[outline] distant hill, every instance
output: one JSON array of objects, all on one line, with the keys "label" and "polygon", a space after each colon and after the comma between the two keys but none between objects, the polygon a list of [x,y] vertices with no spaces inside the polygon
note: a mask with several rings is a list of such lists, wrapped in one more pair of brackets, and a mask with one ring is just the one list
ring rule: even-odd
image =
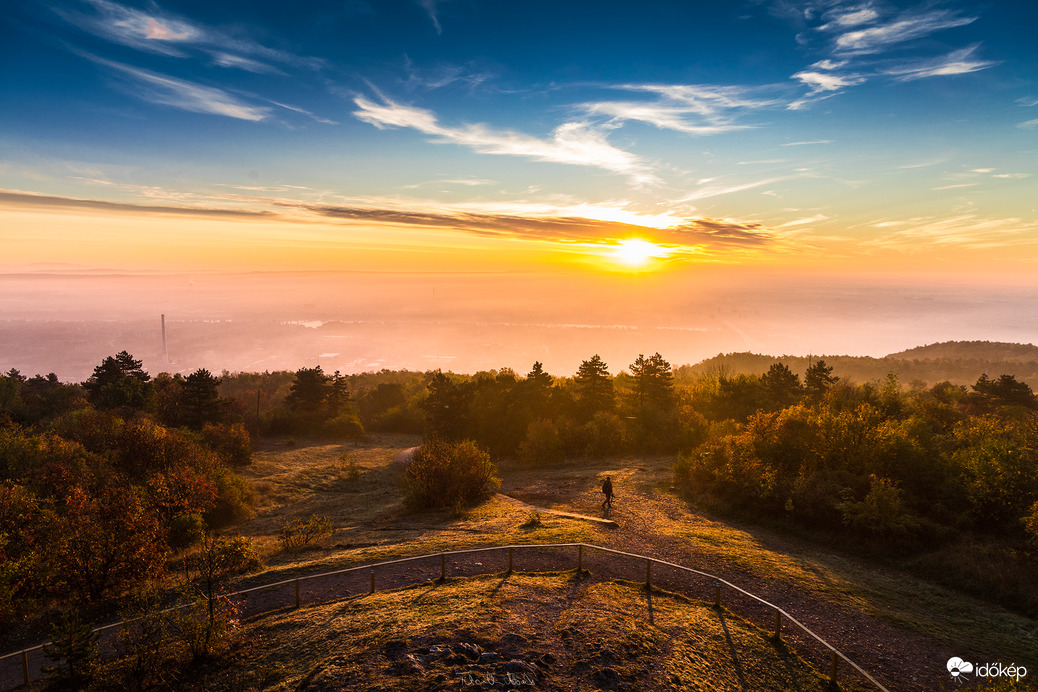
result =
[{"label": "distant hill", "polygon": [[983,341],[950,341],[917,347],[889,355],[885,358],[908,360],[918,359],[924,360],[987,359],[993,361],[1018,362],[1024,363],[1038,361],[1038,345]]},{"label": "distant hill", "polygon": [[974,384],[983,373],[993,377],[1010,374],[1038,389],[1038,346],[1026,344],[980,341],[952,341],[922,346],[879,358],[856,356],[826,355],[804,356],[770,356],[745,352],[721,354],[693,365],[685,365],[676,369],[677,379],[692,378],[705,374],[764,374],[773,363],[782,362],[802,376],[812,361],[823,360],[834,368],[833,374],[855,382],[882,381],[891,373],[896,374],[905,387],[917,382],[929,385],[944,381],[966,385]]}]

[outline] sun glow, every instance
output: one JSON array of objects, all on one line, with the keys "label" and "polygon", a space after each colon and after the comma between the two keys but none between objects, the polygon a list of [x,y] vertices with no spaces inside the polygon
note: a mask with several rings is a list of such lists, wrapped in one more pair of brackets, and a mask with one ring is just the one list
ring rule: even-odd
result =
[{"label": "sun glow", "polygon": [[613,260],[629,268],[641,268],[646,266],[651,260],[667,256],[670,251],[653,243],[639,239],[628,239],[620,242],[616,248],[610,253]]}]

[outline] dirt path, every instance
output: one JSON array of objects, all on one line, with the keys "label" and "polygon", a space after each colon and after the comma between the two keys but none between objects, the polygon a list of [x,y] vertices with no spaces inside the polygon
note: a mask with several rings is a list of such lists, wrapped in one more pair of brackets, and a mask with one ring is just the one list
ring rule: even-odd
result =
[{"label": "dirt path", "polygon": [[[548,482],[524,488],[502,488],[505,492],[529,504],[595,516],[607,516],[616,521],[620,528],[598,530],[595,544],[670,562],[714,574],[784,609],[879,680],[888,690],[911,692],[939,689],[948,680],[944,665],[951,656],[962,655],[949,646],[892,625],[848,603],[842,603],[769,576],[765,576],[718,555],[717,550],[699,551],[693,539],[674,535],[669,529],[677,523],[697,520],[685,504],[672,495],[641,486],[623,488],[610,513],[604,514],[600,506],[601,496],[590,489],[596,484]],[[653,584],[698,598],[713,599],[713,588],[702,578],[657,570]],[[731,595],[730,589],[724,597],[729,609],[769,630],[773,628],[774,612],[748,598]],[[644,581],[645,566],[626,566],[624,578]],[[828,671],[828,659],[816,653],[808,658],[823,670]],[[782,633],[796,643],[804,644],[805,635],[795,636],[790,625]],[[816,644],[810,650],[818,652]]]},{"label": "dirt path", "polygon": [[[918,692],[936,689],[945,680],[944,663],[957,652],[926,637],[893,626],[849,604],[837,602],[775,578],[765,577],[728,560],[697,550],[694,541],[668,532],[675,522],[692,521],[696,518],[674,495],[628,488],[618,500],[609,517],[617,522],[618,528],[596,525],[593,544],[659,559],[714,574],[786,610],[870,673],[891,691]],[[599,497],[579,485],[548,481],[533,487],[507,489],[510,497],[535,506],[602,517]],[[354,572],[337,577],[302,581],[300,591],[301,603],[324,602],[366,594],[371,588],[370,573]],[[379,568],[375,576],[377,589],[391,589],[439,577],[441,566],[439,558]],[[585,550],[583,565],[597,579],[645,580],[645,563]],[[506,550],[448,557],[444,566],[448,577],[505,571],[508,559]],[[653,575],[653,585],[704,600],[714,599],[714,584],[709,580],[683,572],[657,567]],[[547,571],[576,568],[576,556],[573,549],[515,551],[514,568],[520,571]],[[773,610],[727,589],[722,597],[727,608],[769,630],[775,626]],[[247,615],[294,605],[294,586],[251,594],[246,600]],[[788,623],[782,635],[819,669],[828,672],[829,660],[827,652]],[[841,663],[841,680],[866,681]]]}]

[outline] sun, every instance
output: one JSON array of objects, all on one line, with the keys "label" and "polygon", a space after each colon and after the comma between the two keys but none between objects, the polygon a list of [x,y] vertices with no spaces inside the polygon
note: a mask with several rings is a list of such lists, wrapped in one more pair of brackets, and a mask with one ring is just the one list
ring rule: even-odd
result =
[{"label": "sun", "polygon": [[651,242],[640,239],[627,239],[619,242],[610,254],[613,260],[629,268],[641,268],[646,266],[651,260],[664,257],[670,254],[669,250]]}]

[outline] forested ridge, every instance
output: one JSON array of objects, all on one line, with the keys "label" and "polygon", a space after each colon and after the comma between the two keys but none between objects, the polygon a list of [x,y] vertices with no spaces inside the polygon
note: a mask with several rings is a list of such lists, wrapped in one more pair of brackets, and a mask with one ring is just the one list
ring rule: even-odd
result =
[{"label": "forested ridge", "polygon": [[972,384],[980,374],[987,372],[993,376],[1011,372],[1018,380],[1028,383],[1032,388],[1038,386],[1038,347],[1028,344],[981,341],[951,341],[918,347],[880,357],[833,355],[801,356],[772,356],[747,352],[723,353],[695,364],[677,367],[676,374],[679,379],[691,379],[709,373],[754,374],[762,372],[775,363],[781,362],[798,372],[803,372],[814,360],[823,359],[839,371],[843,378],[861,382],[883,379],[892,372],[907,386],[929,386],[946,380],[956,384]]}]

